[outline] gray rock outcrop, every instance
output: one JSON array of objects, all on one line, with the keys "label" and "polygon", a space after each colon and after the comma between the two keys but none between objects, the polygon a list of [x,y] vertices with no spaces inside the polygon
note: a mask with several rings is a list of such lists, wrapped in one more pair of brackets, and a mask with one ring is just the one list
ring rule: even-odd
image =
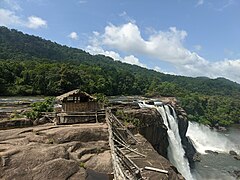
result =
[{"label": "gray rock outcrop", "polygon": [[98,172],[106,175],[112,173],[111,156],[108,141],[108,132],[106,124],[80,124],[60,126],[55,126],[47,124],[46,125],[24,128],[20,128],[0,131],[0,179],[10,180],[11,179],[55,179],[59,180],[68,179],[84,179],[91,174],[88,170],[92,170],[91,172]]},{"label": "gray rock outcrop", "polygon": [[[186,112],[181,108],[178,104],[174,103],[174,107],[176,111],[178,119],[178,123],[179,133],[181,138],[181,142],[185,151],[185,154],[188,159],[189,163],[191,168],[194,168],[194,164],[196,160],[196,159],[199,160],[199,155],[195,153],[197,153],[197,152],[193,145],[193,144],[190,138],[186,136],[186,133],[189,125]],[[196,158],[197,156],[198,158]]]},{"label": "gray rock outcrop", "polygon": [[123,112],[129,116],[136,118],[140,120],[140,124],[137,128],[136,126],[137,131],[147,139],[158,153],[166,158],[167,158],[167,148],[169,144],[168,142],[167,127],[164,125],[162,117],[156,109],[135,109],[133,110],[126,110]]}]

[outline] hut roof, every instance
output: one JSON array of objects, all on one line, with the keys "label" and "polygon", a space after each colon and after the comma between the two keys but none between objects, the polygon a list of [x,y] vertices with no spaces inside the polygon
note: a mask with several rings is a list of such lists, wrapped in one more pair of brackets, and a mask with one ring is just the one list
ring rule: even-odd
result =
[{"label": "hut roof", "polygon": [[73,90],[71,91],[56,97],[57,100],[62,101],[66,98],[69,97],[74,96],[87,97],[92,100],[95,99],[97,99],[87,93],[82,91],[79,90],[81,89],[75,89],[77,90]]}]

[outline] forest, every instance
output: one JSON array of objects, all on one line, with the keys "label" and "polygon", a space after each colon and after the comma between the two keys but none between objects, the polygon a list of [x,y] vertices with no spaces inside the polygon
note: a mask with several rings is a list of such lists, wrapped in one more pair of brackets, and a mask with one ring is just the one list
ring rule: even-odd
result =
[{"label": "forest", "polygon": [[107,96],[118,95],[139,95],[151,97],[156,96],[175,96],[186,111],[190,120],[196,121],[213,126],[221,125],[226,126],[235,123],[240,123],[240,85],[224,78],[211,79],[206,77],[199,77],[195,78],[165,74],[134,65],[127,64],[102,55],[92,55],[82,50],[61,45],[35,36],[24,34],[16,30],[11,30],[5,27],[0,27],[0,96],[27,95],[37,95],[54,96],[78,88],[91,94],[97,93],[101,93]]}]

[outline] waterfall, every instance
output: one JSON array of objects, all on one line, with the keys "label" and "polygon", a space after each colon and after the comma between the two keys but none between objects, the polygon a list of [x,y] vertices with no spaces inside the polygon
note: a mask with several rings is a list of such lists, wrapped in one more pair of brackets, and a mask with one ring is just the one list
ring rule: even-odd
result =
[{"label": "waterfall", "polygon": [[193,178],[191,174],[189,165],[188,161],[185,157],[185,152],[182,146],[178,128],[178,121],[175,112],[175,111],[171,106],[170,108],[172,108],[173,116],[171,113],[169,107],[170,106],[164,105],[156,106],[147,104],[146,103],[146,107],[144,101],[143,103],[139,103],[140,108],[156,108],[161,115],[163,119],[164,123],[168,129],[167,134],[168,132],[168,139],[169,143],[168,152],[168,157],[170,161],[178,170],[187,180],[192,180]]},{"label": "waterfall", "polygon": [[[185,153],[181,143],[181,139],[179,133],[178,125],[176,117],[174,117],[174,114],[172,116],[170,112],[169,106],[165,105],[163,106],[161,106],[157,107],[157,109],[161,115],[164,121],[164,123],[168,128],[168,138],[169,142],[168,153],[168,157],[170,161],[186,179],[189,180],[193,179],[192,175],[191,174],[189,165],[188,160],[184,157]],[[174,109],[172,109],[173,111],[175,113]]]},{"label": "waterfall", "polygon": [[187,136],[189,136],[194,143],[194,145],[197,151],[202,154],[205,154],[205,151],[208,150],[220,152],[224,153],[228,153],[230,150],[234,150],[235,152],[240,153],[240,147],[239,147],[228,139],[225,135],[218,132],[214,130],[212,130],[206,126],[199,124],[195,122],[189,122],[189,128],[188,126]]}]

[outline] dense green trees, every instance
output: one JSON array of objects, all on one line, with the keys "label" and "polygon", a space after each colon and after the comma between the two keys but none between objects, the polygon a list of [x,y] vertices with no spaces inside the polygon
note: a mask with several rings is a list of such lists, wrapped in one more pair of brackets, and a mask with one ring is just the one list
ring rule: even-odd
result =
[{"label": "dense green trees", "polygon": [[220,125],[224,126],[229,125],[233,123],[240,123],[240,100],[237,98],[226,96],[208,96],[200,94],[192,93],[191,93],[179,98],[181,103],[181,104],[187,112],[190,120],[197,121],[201,123],[206,124],[213,126]]},{"label": "dense green trees", "polygon": [[183,107],[189,115],[189,119],[212,125],[226,125],[240,121],[240,85],[224,78],[212,79],[204,77],[195,78],[179,76],[168,75],[136,66],[123,63],[101,55],[97,55],[93,56],[79,49],[66,47],[38,37],[26,35],[15,30],[10,30],[4,27],[0,27],[0,95],[58,95],[74,89],[79,88],[92,94],[97,93],[101,93],[107,95],[146,95],[150,96],[157,95],[178,97]]}]

